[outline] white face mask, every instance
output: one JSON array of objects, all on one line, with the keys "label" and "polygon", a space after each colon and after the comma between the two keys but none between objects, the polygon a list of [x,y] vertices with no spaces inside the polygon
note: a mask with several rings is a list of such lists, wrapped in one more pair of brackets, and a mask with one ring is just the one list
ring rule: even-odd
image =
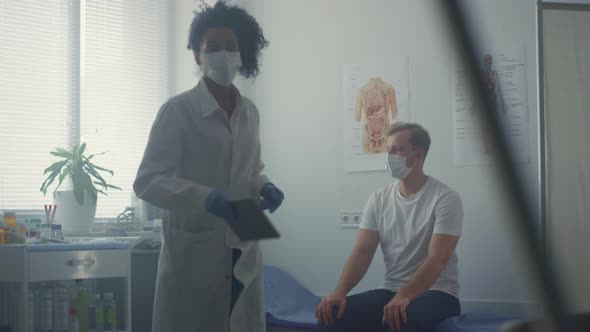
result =
[{"label": "white face mask", "polygon": [[242,65],[240,54],[239,52],[231,52],[221,51],[223,52],[205,53],[203,55],[201,69],[204,75],[210,78],[217,83],[224,86],[228,86],[231,85]]},{"label": "white face mask", "polygon": [[405,179],[409,174],[411,172],[411,168],[408,168],[406,165],[407,158],[403,156],[393,155],[388,153],[386,157],[386,170],[388,174],[394,178],[401,180]]}]

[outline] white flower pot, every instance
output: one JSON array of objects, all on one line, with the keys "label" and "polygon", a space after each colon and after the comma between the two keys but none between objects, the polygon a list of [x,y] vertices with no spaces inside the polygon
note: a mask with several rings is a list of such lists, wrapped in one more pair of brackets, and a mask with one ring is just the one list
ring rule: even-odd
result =
[{"label": "white flower pot", "polygon": [[94,221],[96,213],[96,202],[85,192],[84,202],[82,206],[79,205],[75,198],[73,191],[58,191],[54,193],[54,203],[58,206],[55,213],[54,224],[62,224],[62,235],[79,235],[88,234]]}]

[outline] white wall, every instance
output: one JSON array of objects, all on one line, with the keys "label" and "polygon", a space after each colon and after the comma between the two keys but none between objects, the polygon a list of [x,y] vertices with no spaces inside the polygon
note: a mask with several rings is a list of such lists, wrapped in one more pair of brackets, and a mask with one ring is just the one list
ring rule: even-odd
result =
[{"label": "white wall", "polygon": [[[427,173],[453,186],[462,196],[465,212],[464,233],[459,246],[461,297],[464,301],[513,303],[527,300],[524,279],[509,238],[505,221],[511,220],[500,190],[494,167],[454,167],[452,160],[452,98],[451,75],[456,59],[451,40],[446,33],[444,19],[435,1],[385,0],[359,1],[323,0],[243,0],[243,5],[259,20],[271,44],[264,52],[262,72],[255,82],[241,84],[243,93],[255,101],[261,111],[261,135],[266,172],[286,194],[284,205],[271,217],[283,235],[280,240],[263,243],[265,262],[286,269],[316,294],[326,294],[333,290],[355,237],[355,230],[339,229],[338,212],[344,210],[361,210],[369,194],[391,181],[384,172],[343,173],[343,109],[342,66],[349,63],[369,63],[375,60],[406,55],[410,56],[410,91],[412,120],[421,123],[430,131],[433,143],[426,165]],[[486,12],[480,23],[491,28],[493,40],[525,43],[528,60],[531,162],[520,169],[529,175],[530,191],[537,192],[538,163],[536,71],[536,37],[535,0],[517,1],[508,0],[494,1],[477,0],[477,5]],[[194,85],[193,64],[189,52],[179,48],[176,66],[176,92]],[[177,0],[177,39],[185,43],[193,1]],[[368,273],[354,292],[376,287],[381,283],[384,270],[382,256],[378,253]]]}]

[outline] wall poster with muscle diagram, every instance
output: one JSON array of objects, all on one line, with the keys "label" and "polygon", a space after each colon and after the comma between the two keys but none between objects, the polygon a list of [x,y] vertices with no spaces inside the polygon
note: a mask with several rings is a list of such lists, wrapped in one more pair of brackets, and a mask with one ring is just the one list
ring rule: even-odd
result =
[{"label": "wall poster with muscle diagram", "polygon": [[[504,134],[510,146],[513,159],[516,163],[524,164],[528,163],[530,158],[529,145],[529,131],[528,102],[527,98],[528,90],[526,68],[526,56],[524,47],[519,45],[494,51],[482,52],[480,59],[483,70],[482,74],[493,111],[497,113]],[[458,69],[453,76],[453,117],[454,139],[454,159],[455,165],[461,166],[493,164],[492,148],[494,143],[489,136],[485,135],[480,122],[481,118],[477,113],[483,111],[474,96],[473,86],[469,81],[464,70]]]},{"label": "wall poster with muscle diagram", "polygon": [[385,130],[388,125],[394,122],[401,121],[408,122],[410,117],[408,57],[387,63],[344,66],[344,103],[345,117],[344,121],[345,147],[345,171],[351,172],[384,170],[386,149]]}]

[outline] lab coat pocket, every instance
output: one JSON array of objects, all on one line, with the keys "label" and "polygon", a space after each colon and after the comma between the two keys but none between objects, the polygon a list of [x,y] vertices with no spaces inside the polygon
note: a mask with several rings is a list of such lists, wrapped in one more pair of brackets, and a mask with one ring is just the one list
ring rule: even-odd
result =
[{"label": "lab coat pocket", "polygon": [[176,229],[170,229],[170,240],[167,245],[170,249],[174,272],[178,279],[177,280],[187,287],[196,287],[201,288],[210,285],[215,276],[216,270],[216,258],[215,252],[218,252],[218,246],[214,231],[194,232]]},{"label": "lab coat pocket", "polygon": [[217,241],[209,240],[208,241],[196,242],[191,249],[191,284],[193,288],[214,290],[216,284],[222,280],[224,275],[224,269],[222,256]]}]

